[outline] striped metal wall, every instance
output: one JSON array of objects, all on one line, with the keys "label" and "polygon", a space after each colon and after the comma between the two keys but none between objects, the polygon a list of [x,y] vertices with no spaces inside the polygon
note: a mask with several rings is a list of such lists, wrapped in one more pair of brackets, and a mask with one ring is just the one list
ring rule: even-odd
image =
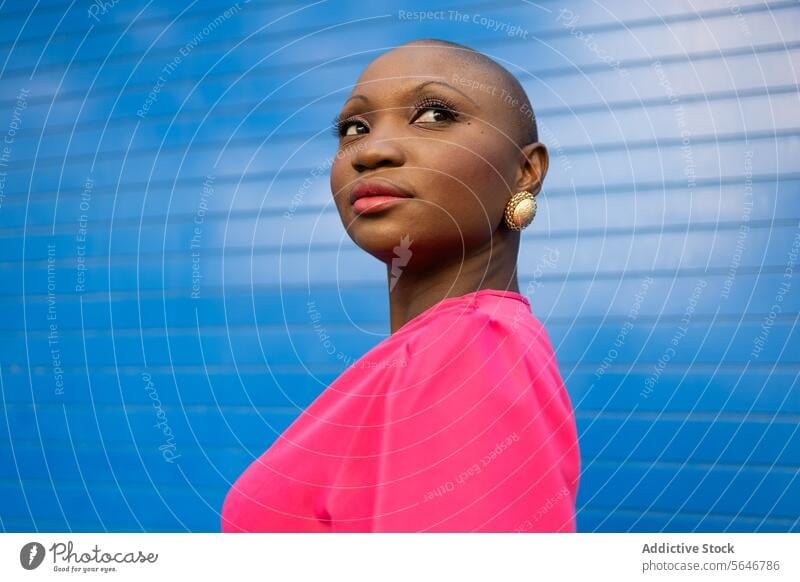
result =
[{"label": "striped metal wall", "polygon": [[331,201],[326,171],[336,147],[327,126],[364,64],[391,46],[424,36],[464,42],[494,57],[518,75],[532,98],[552,162],[536,223],[524,233],[520,262],[521,286],[550,333],[578,416],[583,462],[578,519],[580,531],[800,531],[800,406],[798,333],[800,222],[800,6],[793,1],[734,0],[433,2],[173,2],[44,0],[0,5],[0,334],[0,527],[7,531],[216,531],[221,503],[229,484],[345,366],[389,334],[384,269],[347,239]]}]

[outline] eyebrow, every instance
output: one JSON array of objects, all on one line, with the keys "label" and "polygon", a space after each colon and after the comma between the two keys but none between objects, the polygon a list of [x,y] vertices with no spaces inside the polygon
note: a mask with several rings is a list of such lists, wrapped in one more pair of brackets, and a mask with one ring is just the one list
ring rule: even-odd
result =
[{"label": "eyebrow", "polygon": [[[481,109],[477,102],[464,92],[450,84],[442,81],[430,80],[421,83],[407,92],[410,93],[419,93],[426,87],[433,84],[443,86],[459,93],[471,102],[476,108]],[[345,101],[345,105],[352,100],[359,99],[369,103],[369,98],[362,94],[357,94],[352,96]]]}]

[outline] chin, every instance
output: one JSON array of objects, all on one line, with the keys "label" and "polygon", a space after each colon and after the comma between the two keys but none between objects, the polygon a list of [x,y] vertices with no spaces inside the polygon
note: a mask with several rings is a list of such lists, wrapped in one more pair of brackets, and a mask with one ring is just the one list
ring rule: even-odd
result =
[{"label": "chin", "polygon": [[407,225],[395,223],[389,220],[378,220],[367,222],[357,218],[347,229],[348,234],[355,244],[363,250],[381,261],[388,264],[394,259],[413,256],[414,249],[417,241],[414,232]]}]

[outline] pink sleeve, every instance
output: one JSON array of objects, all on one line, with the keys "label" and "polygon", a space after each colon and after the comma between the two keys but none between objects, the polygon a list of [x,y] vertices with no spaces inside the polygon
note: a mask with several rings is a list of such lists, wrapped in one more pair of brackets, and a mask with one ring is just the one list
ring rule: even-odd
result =
[{"label": "pink sleeve", "polygon": [[386,410],[375,500],[373,531],[415,532],[420,531],[575,531],[574,506],[579,467],[577,439],[573,412],[556,364],[554,353],[543,327],[534,319],[517,328],[478,310],[463,315],[435,317],[423,331],[408,340],[407,366],[398,376],[386,398]]}]

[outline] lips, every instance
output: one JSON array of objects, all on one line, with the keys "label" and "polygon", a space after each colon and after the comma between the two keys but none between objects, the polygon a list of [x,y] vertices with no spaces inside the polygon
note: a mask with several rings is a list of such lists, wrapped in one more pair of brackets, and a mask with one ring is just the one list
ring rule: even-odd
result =
[{"label": "lips", "polygon": [[350,197],[351,204],[357,202],[355,201],[361,198],[374,196],[404,198],[408,198],[412,196],[404,191],[394,186],[384,182],[365,181],[359,183],[351,190]]},{"label": "lips", "polygon": [[360,214],[375,212],[382,210],[397,203],[412,197],[408,192],[395,186],[385,182],[371,181],[361,181],[350,191],[350,201],[355,211]]}]

